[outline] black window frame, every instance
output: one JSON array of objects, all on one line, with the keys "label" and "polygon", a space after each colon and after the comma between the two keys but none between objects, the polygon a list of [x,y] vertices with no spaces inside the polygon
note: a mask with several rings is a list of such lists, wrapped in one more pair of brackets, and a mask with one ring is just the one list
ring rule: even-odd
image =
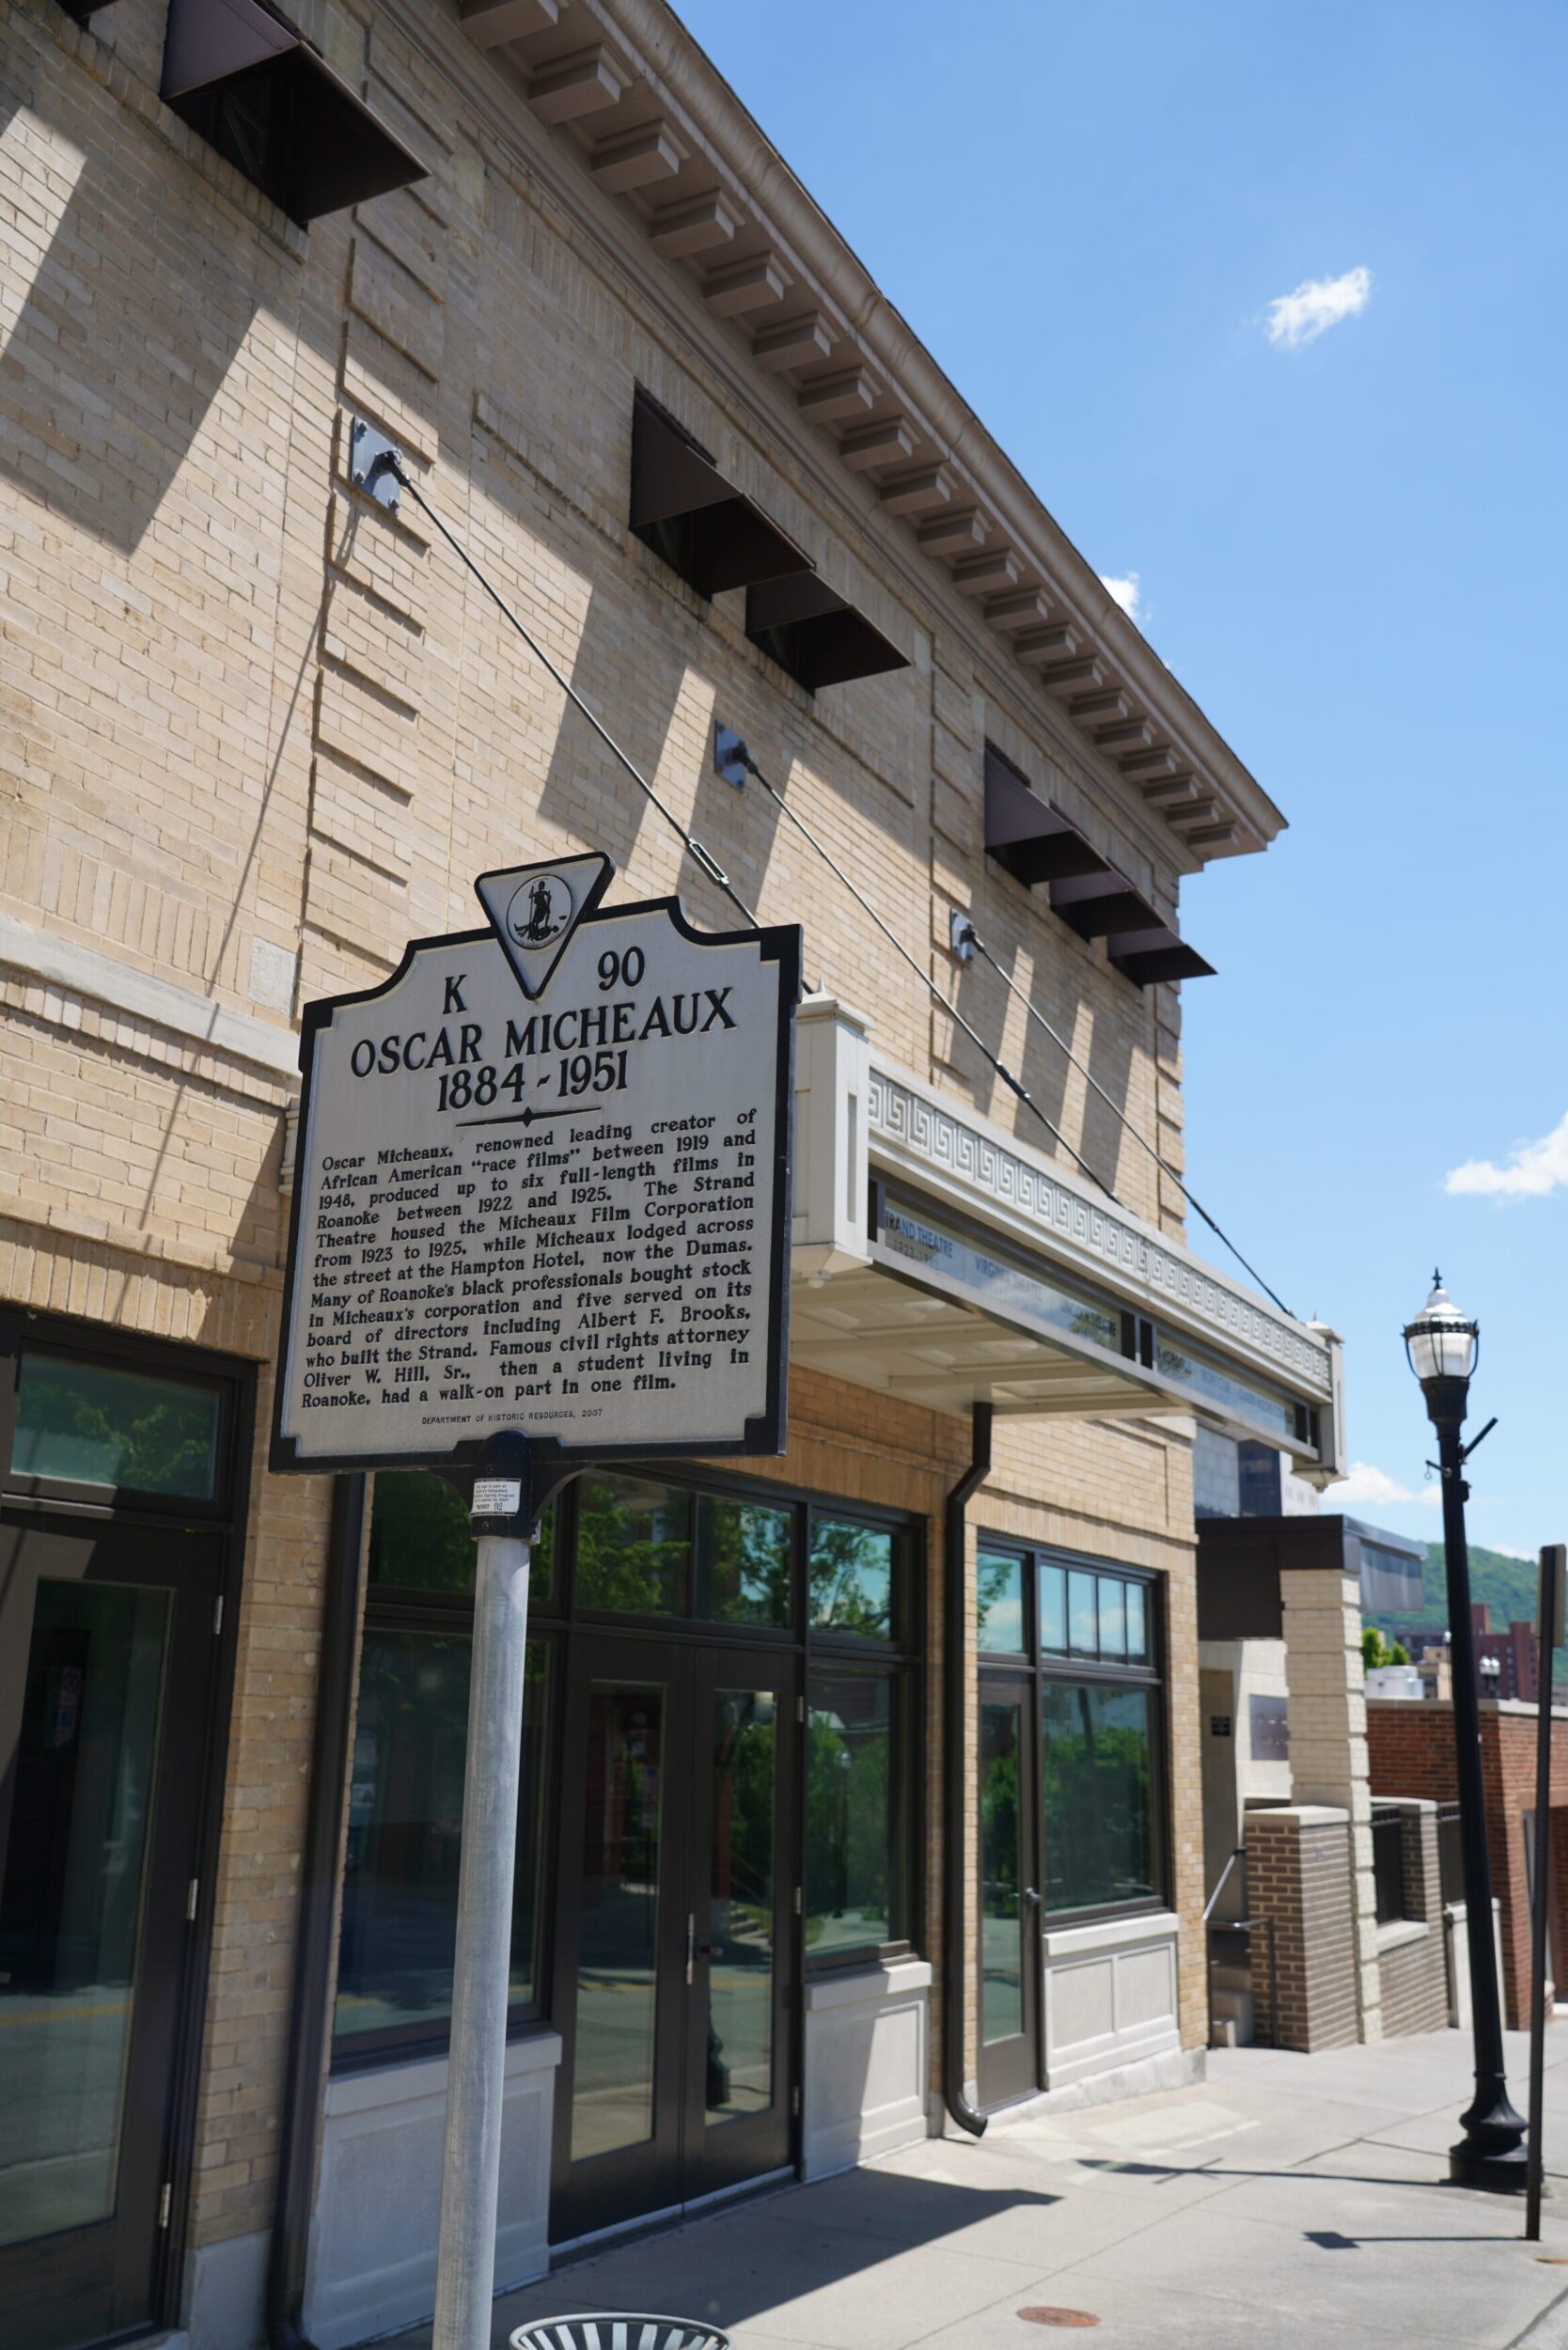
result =
[{"label": "black window frame", "polygon": [[[807,1978],[847,1974],[923,1951],[926,1905],[925,1846],[917,1830],[927,1759],[925,1720],[926,1551],[924,1518],[775,1479],[725,1473],[694,1464],[629,1460],[604,1464],[603,1473],[687,1492],[692,1496],[690,1567],[683,1613],[637,1612],[585,1606],[579,1598],[576,1569],[580,1480],[571,1480],[555,1496],[552,1566],[548,1591],[530,1594],[528,1637],[545,1644],[549,1697],[534,1997],[509,2008],[508,2038],[519,2038],[550,2028],[555,2009],[554,1925],[560,1866],[557,1823],[566,1729],[564,1701],[573,1630],[628,1632],[699,1642],[713,1649],[775,1646],[796,1660],[803,1714],[808,1714],[814,1671],[846,1672],[897,1683],[893,1833],[905,1930],[886,1941],[844,1948],[814,1960],[804,1946],[810,1890],[805,1880],[809,1741],[802,1735],[796,1794],[801,1841],[800,1966]],[[698,1615],[697,1509],[703,1496],[755,1505],[786,1513],[791,1521],[791,1597],[788,1622],[779,1626]],[[889,1639],[814,1627],[810,1621],[809,1559],[813,1528],[823,1519],[860,1526],[894,1538],[892,1634]],[[374,1582],[368,1564],[360,1643],[371,1630],[472,1637],[473,1591]],[[337,2031],[335,1977],[330,2070],[344,2075],[445,2053],[449,2042],[449,2017],[347,2034]],[[368,1528],[373,1525],[374,1488],[367,1503]]]},{"label": "black window frame", "polygon": [[[213,1357],[167,1342],[145,1341],[132,1335],[83,1324],[79,1340],[59,1322],[36,1331],[19,1319],[0,1320],[0,1482],[8,1500],[38,1504],[61,1504],[116,1518],[132,1517],[219,1528],[235,1523],[234,1493],[241,1480],[238,1449],[242,1401],[233,1374],[208,1368]],[[24,1476],[11,1469],[24,1363],[29,1357],[157,1380],[216,1396],[212,1496],[204,1499],[89,1480]]]},{"label": "black window frame", "polygon": [[[986,1676],[1030,1682],[1039,1785],[1036,1862],[1043,1897],[1042,1927],[1047,1933],[1128,1917],[1153,1914],[1170,1907],[1172,1841],[1169,1815],[1170,1765],[1166,1574],[1121,1560],[980,1530],[976,1543],[977,1590],[981,1557],[990,1556],[1018,1560],[1023,1566],[1025,1648],[1011,1652],[981,1648],[977,1644],[978,1681],[982,1698]],[[1083,1685],[1143,1688],[1151,1692],[1151,1750],[1152,1893],[1124,1902],[1086,1904],[1058,1910],[1043,1905],[1050,1824],[1046,1815],[1043,1778],[1043,1695],[1046,1687]],[[1059,1651],[1044,1649],[1041,1637],[1040,1579],[1045,1565],[1140,1587],[1144,1593],[1147,1658],[1140,1664],[1072,1650],[1070,1604],[1065,1627],[1069,1645]]]},{"label": "black window frame", "polygon": [[[812,1497],[806,1508],[799,1604],[806,1617],[803,1696],[808,1729],[813,1676],[826,1670],[891,1683],[895,1686],[893,1819],[889,1838],[903,1898],[903,1931],[881,1942],[840,1947],[815,1958],[808,1948],[803,1959],[805,1977],[815,1980],[864,1970],[868,1966],[920,1953],[925,1915],[924,1844],[917,1833],[916,1791],[923,1785],[926,1761],[922,1696],[925,1688],[926,1613],[924,1521],[832,1498]],[[894,1534],[890,1637],[886,1640],[815,1625],[810,1619],[809,1563],[812,1533],[823,1518]],[[810,1912],[810,1891],[803,1863],[803,1926]],[[806,1787],[802,1789],[803,1844],[808,1829]],[[808,1767],[808,1738],[803,1742],[803,1772]]]},{"label": "black window frame", "polygon": [[[558,1515],[553,1536],[552,1569],[548,1590],[540,1597],[529,1591],[528,1642],[543,1649],[547,1708],[545,1766],[536,1900],[536,1946],[532,1998],[509,2004],[507,2036],[510,2041],[544,2028],[550,2013],[552,1935],[549,1930],[556,1860],[556,1803],[551,1799],[558,1779],[564,1665],[564,1619],[559,1612],[560,1528]],[[473,1639],[474,1591],[374,1582],[367,1562],[365,1604],[355,1666],[356,1698],[367,1634],[381,1632]],[[339,2032],[337,2020],[337,1969],[341,1963],[341,1923],[334,1952],[333,2015],[330,2029],[330,2071],[335,2076],[383,2068],[391,2062],[445,2055],[450,2042],[449,2013],[426,2023],[408,2023],[352,2033]],[[367,1543],[373,1541],[374,1485],[367,1498]],[[338,1875],[346,1872],[346,1846]],[[431,1470],[390,1474],[439,1474]]]}]

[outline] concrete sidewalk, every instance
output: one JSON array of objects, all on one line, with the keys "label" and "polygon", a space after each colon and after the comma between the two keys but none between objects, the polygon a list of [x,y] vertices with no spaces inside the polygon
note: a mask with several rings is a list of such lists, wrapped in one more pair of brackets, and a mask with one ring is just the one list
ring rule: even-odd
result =
[{"label": "concrete sidewalk", "polygon": [[[1034,2350],[1054,2324],[1093,2322],[1106,2350],[1391,2350],[1400,2345],[1457,2344],[1467,2350],[1568,2350],[1568,2027],[1549,2032],[1545,2143],[1557,2185],[1537,2247],[1522,2243],[1523,2202],[1448,2186],[1444,2155],[1469,2090],[1469,2037],[1451,2032],[1308,2058],[1263,2050],[1213,2051],[1206,2081],[1151,2097],[1054,2114],[1024,2107],[995,2120],[983,2141],[934,2139],[831,2181],[788,2189],[568,2266],[496,2305],[495,2344],[525,2318],[585,2309],[635,2309],[711,2317],[747,2350]],[[1515,2104],[1526,2102],[1528,2043],[1510,2033],[1507,2055]],[[406,2350],[424,2350],[428,2327],[400,2338]]]}]

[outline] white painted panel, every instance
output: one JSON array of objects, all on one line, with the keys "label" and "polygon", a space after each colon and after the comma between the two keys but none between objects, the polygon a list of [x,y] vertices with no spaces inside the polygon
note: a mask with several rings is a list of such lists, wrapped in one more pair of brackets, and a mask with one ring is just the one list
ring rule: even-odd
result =
[{"label": "white painted panel", "polygon": [[808,2178],[823,2176],[926,2136],[930,1966],[925,1962],[906,1961],[808,1985],[806,1999],[803,2166]]},{"label": "white painted panel", "polygon": [[[321,2170],[305,2306],[306,2330],[321,2350],[332,2350],[420,2322],[432,2312],[447,2066],[445,2058],[335,2078],[328,2086]],[[507,2059],[496,2263],[497,2287],[515,2286],[548,2269],[548,2201],[554,2086],[562,2045],[557,2034],[545,2033],[509,2044]]]},{"label": "white painted panel", "polygon": [[1116,1962],[1115,2007],[1117,2030],[1127,2031],[1175,2021],[1175,1946],[1168,1943],[1121,1953]]},{"label": "white painted panel", "polygon": [[1157,1913],[1047,1934],[1043,1985],[1047,2086],[1054,2090],[1181,2048],[1176,2005],[1177,1922],[1169,1913]]},{"label": "white painted panel", "polygon": [[1053,2052],[1067,2052],[1112,2035],[1115,2029],[1114,1961],[1110,1954],[1051,1968],[1047,1977],[1047,2010],[1049,2020],[1049,2046]]}]

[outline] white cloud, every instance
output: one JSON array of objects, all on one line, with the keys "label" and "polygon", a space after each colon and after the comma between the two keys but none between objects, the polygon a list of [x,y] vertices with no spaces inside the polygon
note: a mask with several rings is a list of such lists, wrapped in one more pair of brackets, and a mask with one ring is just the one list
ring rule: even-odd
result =
[{"label": "white cloud", "polygon": [[1302,348],[1345,319],[1357,315],[1368,306],[1372,285],[1372,272],[1364,266],[1356,266],[1337,278],[1304,281],[1294,292],[1276,298],[1270,303],[1266,332],[1270,344],[1286,349]]},{"label": "white cloud", "polygon": [[1567,1114],[1552,1131],[1539,1139],[1515,1145],[1502,1166],[1487,1160],[1470,1160],[1448,1172],[1444,1188],[1450,1195],[1490,1195],[1499,1197],[1543,1197],[1568,1183],[1568,1118]]},{"label": "white cloud", "polygon": [[1101,583],[1120,608],[1137,623],[1143,618],[1139,574],[1135,571],[1121,576],[1101,576]]},{"label": "white cloud", "polygon": [[1331,1512],[1368,1507],[1408,1505],[1433,1509],[1440,1505],[1440,1488],[1433,1483],[1414,1491],[1373,1465],[1355,1461],[1347,1477],[1324,1489],[1323,1505]]}]

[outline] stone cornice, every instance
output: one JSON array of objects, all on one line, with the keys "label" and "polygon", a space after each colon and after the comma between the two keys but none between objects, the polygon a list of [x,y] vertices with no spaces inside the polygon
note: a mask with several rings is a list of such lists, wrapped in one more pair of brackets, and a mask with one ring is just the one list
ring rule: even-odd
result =
[{"label": "stone cornice", "polygon": [[[856,386],[855,408],[810,429],[902,536],[966,622],[978,621],[1023,688],[1023,703],[1048,741],[1064,729],[1080,763],[1156,834],[1178,870],[1267,843],[1284,824],[1280,813],[1127,618],[663,0],[530,0],[526,8],[500,9],[463,0],[463,11],[557,151],[575,155],[666,274],[688,287],[767,382],[753,389],[794,400],[807,426],[825,387]],[[1043,625],[1018,627],[1012,589],[1043,598]],[[518,38],[479,29],[484,17],[525,27]],[[622,158],[633,153],[647,183],[626,184]]]},{"label": "stone cornice", "polygon": [[771,216],[865,348],[868,356],[909,400],[989,505],[1011,541],[1063,589],[1074,611],[1109,652],[1148,710],[1165,722],[1175,744],[1214,774],[1263,843],[1283,827],[1284,818],[1106,590],[1101,581],[793,173],[665,0],[590,0],[594,8],[651,63],[730,169]]}]

